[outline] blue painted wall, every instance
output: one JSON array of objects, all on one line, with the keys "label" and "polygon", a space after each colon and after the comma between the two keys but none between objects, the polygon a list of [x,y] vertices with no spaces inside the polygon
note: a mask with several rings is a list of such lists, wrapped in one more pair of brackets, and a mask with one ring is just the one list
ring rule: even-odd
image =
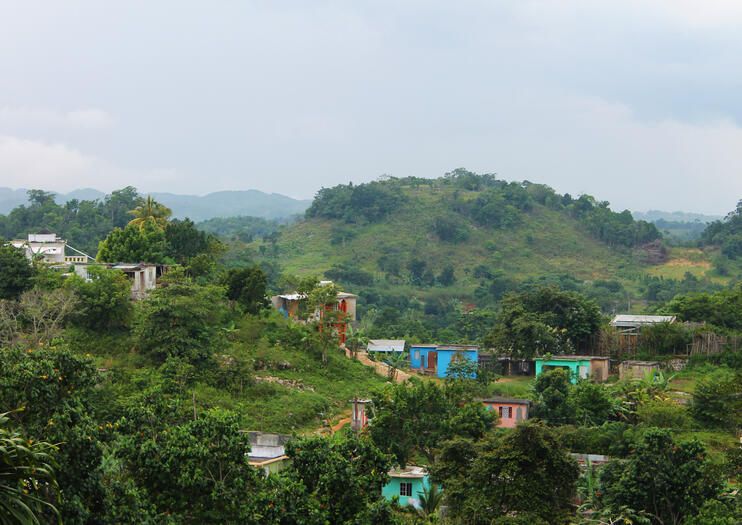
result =
[{"label": "blue painted wall", "polygon": [[427,345],[411,345],[410,350],[410,367],[414,369],[425,368],[427,365],[427,355],[430,350],[434,350],[437,348],[435,346]]},{"label": "blue painted wall", "polygon": [[[429,478],[427,475],[422,478],[400,478],[392,477],[389,482],[382,489],[382,496],[390,501],[396,496],[399,498],[399,505],[404,506],[411,505],[415,507],[420,507],[419,497],[424,487],[430,488]],[[400,496],[400,483],[412,483],[412,496]]]},{"label": "blue painted wall", "polygon": [[[438,349],[438,353],[437,376],[441,378],[446,378],[448,367],[453,357],[457,354],[474,363],[478,363],[478,350],[456,350]],[[475,379],[476,373],[474,373],[470,376]]]}]

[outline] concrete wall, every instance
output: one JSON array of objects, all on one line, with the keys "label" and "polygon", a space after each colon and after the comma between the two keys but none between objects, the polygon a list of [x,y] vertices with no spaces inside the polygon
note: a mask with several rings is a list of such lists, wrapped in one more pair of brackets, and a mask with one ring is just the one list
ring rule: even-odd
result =
[{"label": "concrete wall", "polygon": [[[513,428],[520,422],[525,420],[529,417],[527,404],[514,403],[498,402],[494,403],[485,401],[484,403],[488,410],[492,410],[496,412],[499,417],[497,426],[501,428]],[[510,417],[508,417],[508,407],[510,410]],[[500,410],[502,407],[502,415],[500,415]]]}]

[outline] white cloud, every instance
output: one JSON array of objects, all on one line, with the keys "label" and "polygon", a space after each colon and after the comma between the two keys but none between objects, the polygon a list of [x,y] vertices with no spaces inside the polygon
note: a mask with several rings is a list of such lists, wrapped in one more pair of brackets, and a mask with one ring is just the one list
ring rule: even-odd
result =
[{"label": "white cloud", "polygon": [[93,108],[79,109],[64,112],[45,108],[19,107],[7,107],[0,107],[0,126],[10,127],[69,129],[96,130],[110,127],[113,123],[113,118],[105,111]]},{"label": "white cloud", "polygon": [[0,180],[4,186],[43,189],[63,192],[84,187],[91,187],[105,191],[116,189],[129,185],[133,185],[146,191],[171,187],[178,179],[177,173],[170,169],[144,169],[140,170],[120,167],[102,159],[87,155],[62,143],[48,143],[18,138],[11,136],[0,136]]}]

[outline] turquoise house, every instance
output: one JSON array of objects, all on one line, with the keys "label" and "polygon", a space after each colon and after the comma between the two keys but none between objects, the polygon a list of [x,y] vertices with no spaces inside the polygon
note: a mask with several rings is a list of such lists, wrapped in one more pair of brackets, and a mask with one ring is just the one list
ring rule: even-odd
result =
[{"label": "turquoise house", "polygon": [[389,471],[390,480],[382,489],[382,496],[387,500],[392,501],[394,497],[398,497],[400,506],[412,506],[418,508],[420,507],[420,496],[423,492],[423,490],[430,487],[429,476],[425,468],[416,466],[408,466],[402,469],[393,469]]},{"label": "turquoise house", "polygon": [[[454,345],[412,344],[410,347],[410,368],[428,374],[443,378],[447,377],[448,369],[451,362],[458,359],[465,359],[475,364],[478,364],[479,354],[479,350],[477,346],[469,345]],[[476,373],[472,373],[472,377],[476,377]]]},{"label": "turquoise house", "polygon": [[570,373],[571,382],[575,383],[580,379],[586,379],[591,378],[597,381],[603,381],[607,380],[609,373],[609,357],[586,356],[564,355],[562,356],[553,356],[550,358],[541,357],[533,359],[535,360],[536,377],[549,370],[557,368],[567,369]]}]

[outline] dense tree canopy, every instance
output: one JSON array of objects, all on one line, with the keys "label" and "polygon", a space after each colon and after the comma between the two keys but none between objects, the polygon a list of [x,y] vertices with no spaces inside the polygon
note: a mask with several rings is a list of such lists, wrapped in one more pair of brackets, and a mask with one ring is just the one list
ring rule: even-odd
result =
[{"label": "dense tree canopy", "polygon": [[30,261],[26,257],[22,249],[18,249],[10,245],[0,246],[0,299],[15,299],[19,297],[21,293],[31,288],[33,283],[32,279],[35,273],[34,269]]},{"label": "dense tree canopy", "polygon": [[588,342],[590,337],[599,330],[601,319],[600,311],[596,303],[576,292],[563,291],[553,286],[537,286],[520,292],[506,295],[502,302],[502,309],[495,328],[489,337],[489,342],[495,347],[509,351],[516,356],[530,358],[535,355],[567,353],[572,350],[579,349]]}]

